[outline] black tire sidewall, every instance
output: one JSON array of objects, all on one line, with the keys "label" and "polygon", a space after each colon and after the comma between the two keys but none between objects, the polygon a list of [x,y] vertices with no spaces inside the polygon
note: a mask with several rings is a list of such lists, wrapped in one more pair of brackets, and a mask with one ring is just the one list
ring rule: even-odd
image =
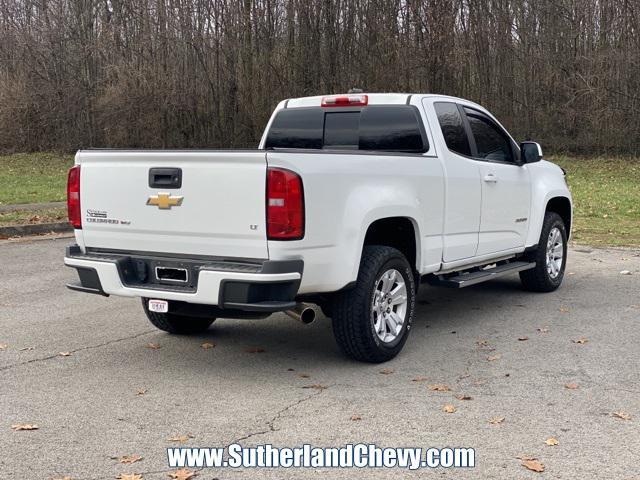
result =
[{"label": "black tire sidewall", "polygon": [[[368,280],[368,286],[367,303],[365,311],[368,313],[367,321],[369,326],[368,330],[371,343],[375,344],[375,348],[387,355],[396,355],[403,347],[408,337],[415,312],[415,281],[413,272],[409,264],[405,258],[397,249],[378,269],[374,277]],[[383,273],[390,269],[395,269],[401,274],[405,282],[407,293],[407,310],[404,323],[402,328],[396,339],[391,342],[383,342],[377,335],[371,315],[371,306],[375,291],[376,281]]]},{"label": "black tire sidewall", "polygon": [[[559,215],[552,213],[545,219],[544,228],[541,235],[538,259],[543,270],[545,281],[554,288],[559,287],[562,282],[564,276],[567,260],[567,252],[568,250],[566,229],[564,223]],[[547,269],[546,260],[546,251],[548,238],[550,233],[553,228],[558,228],[561,234],[563,245],[563,255],[561,268],[559,274],[554,278],[551,277]]]}]

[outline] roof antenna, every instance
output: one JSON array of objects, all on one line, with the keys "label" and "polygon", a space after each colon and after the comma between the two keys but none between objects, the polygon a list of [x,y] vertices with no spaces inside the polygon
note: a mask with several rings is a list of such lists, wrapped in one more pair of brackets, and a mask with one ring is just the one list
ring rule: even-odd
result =
[{"label": "roof antenna", "polygon": [[363,93],[363,89],[354,87],[354,88],[349,89],[347,93],[350,94],[359,94]]}]

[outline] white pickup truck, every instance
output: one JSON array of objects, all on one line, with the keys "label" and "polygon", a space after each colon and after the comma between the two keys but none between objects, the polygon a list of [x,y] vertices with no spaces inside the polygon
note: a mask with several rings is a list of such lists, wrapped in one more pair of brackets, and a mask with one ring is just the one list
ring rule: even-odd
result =
[{"label": "white pickup truck", "polygon": [[173,334],[205,331],[216,318],[262,318],[281,310],[306,323],[314,320],[316,303],[331,320],[337,343],[348,356],[362,361],[381,362],[393,358],[406,342],[416,308],[415,295],[422,280],[434,285],[459,288],[518,271],[527,290],[549,292],[559,287],[564,275],[573,205],[562,168],[543,160],[539,145],[530,141],[518,145],[489,111],[467,100],[439,95],[355,93],[282,100],[268,123],[257,150],[79,150],[68,178],[68,216],[75,230],[76,244],[68,247],[64,263],[78,270],[79,282],[67,286],[75,291],[142,298],[144,311],[154,326]]}]

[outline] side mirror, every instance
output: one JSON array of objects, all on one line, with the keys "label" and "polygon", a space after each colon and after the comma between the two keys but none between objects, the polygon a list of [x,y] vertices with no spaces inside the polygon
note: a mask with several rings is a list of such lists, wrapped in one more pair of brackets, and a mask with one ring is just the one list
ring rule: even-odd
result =
[{"label": "side mirror", "polygon": [[520,144],[521,156],[521,160],[522,164],[532,163],[540,161],[542,158],[542,151],[541,147],[538,143],[529,141],[525,141]]}]

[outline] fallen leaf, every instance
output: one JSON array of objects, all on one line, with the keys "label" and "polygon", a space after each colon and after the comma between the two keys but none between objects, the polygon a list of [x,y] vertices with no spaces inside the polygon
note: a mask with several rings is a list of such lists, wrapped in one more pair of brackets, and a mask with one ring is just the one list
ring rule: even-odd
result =
[{"label": "fallen leaf", "polygon": [[546,327],[541,327],[537,328],[537,330],[539,333],[548,333],[549,331],[550,330]]},{"label": "fallen leaf", "polygon": [[245,352],[250,353],[264,353],[265,351],[265,349],[261,347],[247,347],[249,348],[245,349]]},{"label": "fallen leaf", "polygon": [[10,427],[15,431],[24,431],[35,430],[39,429],[39,426],[35,424],[15,424]]},{"label": "fallen leaf", "polygon": [[350,417],[351,421],[361,421],[362,419],[361,415],[355,414]]},{"label": "fallen leaf", "polygon": [[143,480],[143,478],[141,474],[134,473],[132,474],[121,474],[116,477],[116,480]]},{"label": "fallen leaf", "polygon": [[168,476],[175,480],[188,480],[196,476],[196,472],[188,470],[189,469],[183,468],[172,472],[168,473]]},{"label": "fallen leaf", "polygon": [[491,424],[500,424],[504,422],[505,418],[506,417],[493,417],[487,421]]},{"label": "fallen leaf", "polygon": [[307,389],[313,389],[320,390],[320,391],[328,388],[327,386],[319,384],[313,384],[311,385],[307,385],[302,387],[302,388]]},{"label": "fallen leaf", "polygon": [[536,460],[525,460],[522,462],[522,466],[532,471],[540,473],[545,471],[545,466],[540,462]]},{"label": "fallen leaf", "polygon": [[428,377],[420,376],[413,378],[412,381],[413,382],[423,382],[428,380]]},{"label": "fallen leaf", "polygon": [[66,357],[71,356],[71,352],[59,352],[59,356]]},{"label": "fallen leaf", "polygon": [[560,307],[559,310],[560,312],[565,313],[569,312],[570,311],[569,308],[565,307]]},{"label": "fallen leaf", "polygon": [[430,384],[429,386],[428,384],[428,389],[432,391],[445,392],[451,391],[448,385],[442,384]]},{"label": "fallen leaf", "polygon": [[168,439],[168,441],[181,443],[185,443],[190,439],[196,438],[193,435],[189,434],[185,435],[181,435],[172,437]]},{"label": "fallen leaf", "polygon": [[144,458],[138,455],[123,455],[125,456],[115,457],[111,457],[112,459],[117,460],[121,463],[124,464],[132,464],[141,460]]},{"label": "fallen leaf", "polygon": [[549,446],[555,446],[559,445],[559,441],[554,437],[551,437],[545,440],[545,444]]},{"label": "fallen leaf", "polygon": [[442,409],[445,413],[454,413],[457,411],[456,407],[450,404],[446,404]]},{"label": "fallen leaf", "polygon": [[458,394],[454,396],[456,399],[461,400],[467,401],[468,400],[472,400],[472,397],[468,395],[462,394]]},{"label": "fallen leaf", "polygon": [[153,349],[153,350],[160,349],[161,347],[159,344],[155,343],[148,343],[146,346],[146,348]]},{"label": "fallen leaf", "polygon": [[301,373],[297,375],[301,378],[310,378],[310,375],[305,373]]},{"label": "fallen leaf", "polygon": [[394,373],[394,369],[389,368],[385,368],[378,373],[382,374],[387,375]]},{"label": "fallen leaf", "polygon": [[522,466],[534,472],[538,472],[539,473],[544,472],[544,465],[537,460],[525,460],[522,462]]},{"label": "fallen leaf", "polygon": [[631,420],[631,415],[623,411],[616,411],[611,414],[612,416],[625,420]]},{"label": "fallen leaf", "polygon": [[586,344],[589,340],[586,338],[582,337],[577,339],[572,340],[573,343],[580,344]]},{"label": "fallen leaf", "polygon": [[576,383],[571,382],[571,383],[564,384],[566,389],[575,390],[579,388],[579,385]]},{"label": "fallen leaf", "polygon": [[202,344],[201,343],[201,348],[204,349],[209,349],[215,347],[215,344],[213,343],[206,342]]},{"label": "fallen leaf", "polygon": [[489,356],[488,355],[487,360],[490,361],[494,361],[499,359],[503,356],[500,354],[495,354],[497,355]]},{"label": "fallen leaf", "polygon": [[525,341],[529,340],[529,337],[525,336],[521,336],[523,337],[518,337],[518,341]]},{"label": "fallen leaf", "polygon": [[136,396],[140,396],[144,395],[147,391],[147,389],[138,389],[136,392]]},{"label": "fallen leaf", "polygon": [[619,272],[621,273],[619,274],[624,275],[632,275],[632,272],[628,270],[623,270]]}]

